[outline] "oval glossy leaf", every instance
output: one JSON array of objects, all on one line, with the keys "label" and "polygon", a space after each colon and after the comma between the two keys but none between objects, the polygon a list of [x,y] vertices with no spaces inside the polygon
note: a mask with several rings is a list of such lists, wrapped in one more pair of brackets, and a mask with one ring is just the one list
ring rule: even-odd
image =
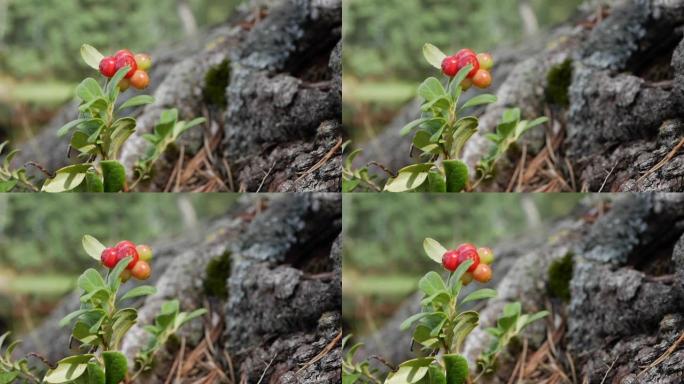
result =
[{"label": "oval glossy leaf", "polygon": [[428,176],[429,192],[434,193],[446,193],[446,184],[445,179],[443,175],[437,172],[430,172]]},{"label": "oval glossy leaf", "polygon": [[126,179],[126,172],[124,166],[116,160],[101,161],[101,165],[103,177],[104,191],[111,193],[120,192],[125,189]]},{"label": "oval glossy leaf", "polygon": [[89,164],[79,164],[77,165],[69,166],[58,170],[55,177],[46,181],[42,188],[42,191],[50,193],[58,193],[72,190],[78,187],[85,179],[87,170],[92,166]]},{"label": "oval glossy leaf", "polygon": [[77,355],[60,360],[57,364],[58,364],[57,368],[49,370],[43,380],[48,383],[64,383],[78,379],[82,375],[84,374],[88,366],[88,362],[93,358],[93,355]]},{"label": "oval glossy leaf", "polygon": [[80,124],[86,121],[88,119],[78,119],[68,123],[63,126],[58,130],[57,134],[59,137],[63,136],[68,133],[71,129],[76,127]]},{"label": "oval glossy leaf", "polygon": [[445,160],[443,164],[446,177],[446,186],[447,192],[462,192],[466,188],[468,181],[468,168],[466,164],[459,160]]},{"label": "oval glossy leaf", "polygon": [[143,286],[139,286],[130,290],[122,296],[120,300],[125,300],[134,298],[142,296],[154,295],[158,291],[155,287],[147,285]]},{"label": "oval glossy leaf", "polygon": [[426,181],[428,176],[428,172],[402,172],[395,178],[390,180],[385,186],[384,190],[388,192],[404,192],[413,190],[419,187]]},{"label": "oval glossy leaf", "polygon": [[447,56],[438,48],[432,44],[426,43],[423,47],[423,54],[427,62],[434,67],[441,70],[442,63]]},{"label": "oval glossy leaf", "polygon": [[444,359],[446,371],[447,384],[462,384],[466,383],[468,376],[468,362],[463,356],[454,354],[444,355]]},{"label": "oval glossy leaf", "polygon": [[430,77],[421,84],[418,89],[418,93],[426,102],[430,102],[444,98],[446,96],[446,91],[440,81],[434,77]]},{"label": "oval glossy leaf", "polygon": [[496,96],[489,94],[482,94],[484,95],[479,95],[467,101],[461,108],[462,109],[470,108],[476,106],[486,104],[490,104],[496,102],[497,100]]},{"label": "oval glossy leaf", "polygon": [[480,289],[471,293],[462,300],[461,303],[462,304],[472,301],[488,299],[496,297],[497,291],[493,289],[486,288],[484,289]]},{"label": "oval glossy leaf", "polygon": [[155,101],[154,97],[147,95],[140,95],[130,99],[125,102],[120,106],[119,105],[119,110],[153,103]]},{"label": "oval glossy leaf", "polygon": [[90,193],[100,193],[104,192],[104,186],[103,181],[100,175],[95,172],[91,170],[86,173],[86,191]]},{"label": "oval glossy leaf", "polygon": [[401,129],[400,134],[402,136],[404,136],[411,132],[413,129],[428,121],[432,120],[434,118],[420,118],[422,119],[415,120],[406,125]]},{"label": "oval glossy leaf", "polygon": [[440,292],[446,292],[446,287],[443,280],[437,272],[430,271],[420,279],[419,284],[419,288],[424,292],[426,296],[430,296]]},{"label": "oval glossy leaf", "polygon": [[122,353],[113,351],[102,352],[102,356],[105,364],[105,370],[106,384],[119,384],[124,380],[128,370],[126,357]]},{"label": "oval glossy leaf", "polygon": [[101,253],[107,248],[98,240],[92,236],[85,234],[82,239],[82,244],[83,248],[90,257],[100,262]]},{"label": "oval glossy leaf", "polygon": [[398,370],[391,375],[385,382],[387,384],[404,384],[408,383],[411,384],[416,383],[423,379],[427,374],[430,366],[434,360],[433,356],[432,357],[420,358],[406,361],[399,366]]},{"label": "oval glossy leaf", "polygon": [[93,101],[103,97],[104,95],[102,90],[100,86],[96,80],[92,78],[86,78],[77,86],[76,91],[76,96],[80,99],[85,103],[93,102]]},{"label": "oval glossy leaf", "polygon": [[442,257],[448,250],[444,247],[437,241],[431,238],[425,238],[423,242],[423,246],[424,250],[428,257],[429,257],[436,262],[440,264],[442,263]]},{"label": "oval glossy leaf", "polygon": [[82,57],[85,63],[89,66],[94,69],[99,70],[99,65],[104,57],[104,55],[100,53],[97,49],[87,44],[82,44],[80,52]]}]

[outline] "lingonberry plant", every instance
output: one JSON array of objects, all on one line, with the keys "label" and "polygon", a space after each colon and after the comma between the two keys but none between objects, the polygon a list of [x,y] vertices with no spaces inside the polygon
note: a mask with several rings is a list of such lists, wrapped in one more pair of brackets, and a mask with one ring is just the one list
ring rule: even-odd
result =
[{"label": "lingonberry plant", "polygon": [[[441,70],[446,79],[444,84],[435,77],[429,77],[418,87],[418,94],[424,101],[421,107],[421,117],[403,127],[400,133],[405,136],[416,130],[411,146],[419,151],[423,162],[404,167],[390,177],[381,190],[392,192],[458,192],[474,189],[480,182],[492,178],[496,163],[517,140],[528,130],[547,121],[545,117],[529,122],[520,120],[520,109],[510,109],[505,112],[503,122],[497,127],[497,132],[486,136],[494,145],[490,153],[476,167],[476,180],[472,184],[469,168],[461,159],[463,148],[480,127],[478,117],[463,115],[470,108],[495,102],[496,96],[489,94],[482,94],[460,104],[461,95],[473,86],[484,89],[492,84],[491,70],[495,62],[490,53],[477,54],[469,49],[462,49],[454,55],[448,56],[432,44],[426,44],[423,49],[424,58],[434,67]],[[356,150],[347,156],[350,160],[343,170],[343,188],[347,193],[361,187],[375,190],[379,189],[368,175],[367,168],[356,171],[351,166],[351,162],[360,152]]]},{"label": "lingonberry plant", "polygon": [[[14,361],[11,355],[19,342],[10,343],[0,361],[0,384],[19,382],[30,383],[118,384],[132,380],[150,368],[155,354],[184,324],[206,313],[205,309],[196,310],[190,313],[180,312],[178,300],[165,302],[154,324],[145,328],[150,335],[151,343],[139,353],[134,372],[129,373],[128,362],[124,354],[119,351],[120,344],[126,334],[138,321],[137,309],[120,306],[128,300],[157,293],[153,286],[142,285],[129,290],[124,295],[119,295],[122,283],[132,277],[139,280],[147,280],[152,272],[148,263],[152,256],[151,247],[144,245],[136,245],[129,241],[122,241],[112,247],[106,247],[93,237],[86,235],[83,239],[83,246],[87,254],[100,262],[107,270],[105,277],[94,269],[88,269],[78,278],[78,286],[82,292],[80,298],[81,308],[69,314],[60,321],[61,326],[72,325],[71,340],[77,342],[80,353],[63,359],[54,364],[48,364],[49,368],[42,379],[30,367],[26,358]],[[0,336],[0,351],[7,335]],[[163,337],[160,337],[159,329],[163,329]]]},{"label": "lingonberry plant", "polygon": [[[464,304],[496,297],[496,291],[488,288],[475,290],[463,298],[459,298],[462,288],[473,281],[488,282],[492,276],[490,265],[494,260],[492,250],[484,247],[478,248],[471,244],[463,244],[454,250],[448,250],[435,240],[428,238],[423,243],[426,254],[450,273],[445,280],[437,272],[431,271],[420,279],[419,288],[424,295],[421,312],[407,318],[400,326],[401,330],[407,330],[413,326],[412,341],[421,347],[421,357],[404,362],[393,368],[383,381],[376,370],[372,369],[367,361],[355,362],[353,357],[361,346],[357,344],[349,349],[343,362],[343,380],[344,384],[365,383],[403,384],[408,383],[433,384],[463,384],[469,380],[470,370],[468,360],[460,353],[469,334],[479,326],[479,312],[461,308]],[[505,308],[495,327],[484,330],[495,338],[491,345],[478,359],[479,375],[471,381],[476,383],[482,375],[494,372],[496,359],[514,338],[529,324],[548,315],[547,310],[532,314],[521,314],[521,303],[509,303]]]},{"label": "lingonberry plant", "polygon": [[[149,86],[150,80],[147,70],[152,67],[152,58],[146,54],[134,54],[128,50],[119,50],[115,55],[105,57],[92,46],[83,45],[81,52],[83,60],[91,67],[98,70],[105,79],[104,85],[100,85],[96,79],[86,78],[76,89],[76,95],[81,102],[79,108],[79,118],[64,125],[58,132],[59,137],[71,133],[70,148],[78,152],[79,157],[83,162],[60,169],[43,184],[42,190],[48,192],[82,191],[91,192],[118,192],[127,190],[126,173],[124,166],[116,160],[123,145],[136,130],[137,122],[133,117],[118,114],[129,108],[144,105],[154,102],[154,98],[148,95],[139,95],[117,105],[118,97],[131,86],[142,91]],[[148,177],[153,163],[160,156],[152,157],[145,155],[141,161],[145,164],[144,174],[139,174],[139,180]],[[180,122],[184,129],[173,137],[173,141],[188,129],[203,122],[205,119],[197,119],[190,123]],[[169,114],[177,116],[176,109],[162,113],[162,120],[158,126],[166,126]],[[152,152],[158,152],[160,145],[148,138],[152,143]],[[163,149],[172,144],[165,140]],[[148,136],[155,137],[157,133]]]},{"label": "lingonberry plant", "polygon": [[[10,166],[11,161],[19,151],[17,150],[12,150],[6,155],[0,167],[0,193],[9,192],[13,191],[16,188],[24,189],[33,191],[37,191],[37,188],[33,185],[28,177],[24,168],[16,169],[12,169]],[[8,145],[9,141],[6,141],[0,144],[0,155],[2,155],[4,148]]]}]

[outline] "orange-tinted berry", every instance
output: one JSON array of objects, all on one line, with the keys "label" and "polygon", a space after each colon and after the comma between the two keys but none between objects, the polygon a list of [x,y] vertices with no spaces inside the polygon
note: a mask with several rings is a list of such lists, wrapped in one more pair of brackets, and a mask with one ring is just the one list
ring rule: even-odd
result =
[{"label": "orange-tinted berry", "polygon": [[492,77],[490,72],[486,70],[482,69],[479,69],[472,79],[473,84],[477,87],[482,89],[487,88],[492,84]]},{"label": "orange-tinted berry", "polygon": [[146,71],[141,70],[137,70],[130,79],[130,82],[133,87],[140,90],[147,88],[149,86],[150,80],[149,76]]},{"label": "orange-tinted berry", "polygon": [[473,274],[473,278],[479,282],[484,283],[488,282],[491,280],[492,276],[492,271],[488,264],[480,263],[477,267],[472,273]]},{"label": "orange-tinted berry", "polygon": [[139,280],[147,280],[151,275],[151,268],[148,262],[144,261],[138,261],[131,271],[133,277]]}]

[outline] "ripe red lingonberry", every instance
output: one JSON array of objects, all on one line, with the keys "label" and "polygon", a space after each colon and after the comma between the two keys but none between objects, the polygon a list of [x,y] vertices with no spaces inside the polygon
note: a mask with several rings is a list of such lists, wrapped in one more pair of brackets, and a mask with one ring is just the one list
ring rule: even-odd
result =
[{"label": "ripe red lingonberry", "polygon": [[490,72],[486,70],[482,69],[481,69],[476,72],[472,79],[473,84],[477,87],[482,89],[487,88],[491,85],[492,81],[492,77]]},{"label": "ripe red lingonberry", "polygon": [[139,261],[131,271],[132,276],[137,279],[140,280],[147,280],[151,275],[151,268],[148,262],[144,261]]},{"label": "ripe red lingonberry", "polygon": [[151,260],[153,255],[151,247],[147,245],[138,245],[136,248],[137,251],[139,256],[139,260],[143,261],[147,261],[146,262]]},{"label": "ripe red lingonberry", "polygon": [[109,269],[113,268],[116,264],[117,262],[117,252],[115,248],[113,246],[102,251],[101,256],[101,261],[104,266]]},{"label": "ripe red lingonberry", "polygon": [[147,88],[149,86],[150,80],[149,76],[146,71],[141,70],[137,70],[130,79],[130,82],[133,87],[140,90]]},{"label": "ripe red lingonberry", "polygon": [[458,65],[458,61],[456,57],[454,56],[447,56],[442,62],[441,66],[443,74],[449,77],[455,77],[459,69]]},{"label": "ripe red lingonberry", "polygon": [[134,57],[134,56],[133,52],[127,49],[123,49],[118,51],[117,51],[114,56],[116,58],[118,58],[122,56],[127,56]]},{"label": "ripe red lingonberry", "polygon": [[466,77],[469,78],[473,78],[477,72],[481,68],[478,61],[476,55],[463,55],[459,57],[457,63],[459,71],[468,65],[472,66],[471,70],[469,71]]},{"label": "ripe red lingonberry", "polygon": [[125,78],[130,79],[137,70],[137,64],[133,56],[125,55],[119,55],[116,60],[116,67],[117,71],[127,66],[131,69],[126,73]]},{"label": "ripe red lingonberry", "polygon": [[493,68],[494,64],[493,58],[491,54],[487,53],[481,53],[476,56],[480,65],[480,68],[487,70],[489,70]]},{"label": "ripe red lingonberry", "polygon": [[493,251],[489,248],[485,247],[482,247],[477,249],[478,254],[480,258],[480,262],[489,265],[491,265],[494,259]]},{"label": "ripe red lingonberry", "polygon": [[472,273],[474,279],[478,281],[478,282],[485,283],[491,280],[492,276],[492,271],[490,267],[486,264],[480,263],[477,267]]},{"label": "ripe red lingonberry", "polygon": [[466,250],[470,249],[476,251],[478,251],[477,250],[476,246],[471,243],[465,243],[458,246],[457,250],[459,253]]},{"label": "ripe red lingonberry", "polygon": [[455,271],[458,265],[458,261],[457,260],[458,256],[458,252],[455,250],[447,250],[449,251],[445,252],[442,258],[442,264],[444,268],[452,272]]},{"label": "ripe red lingonberry", "polygon": [[127,266],[126,269],[132,269],[136,265],[139,260],[139,256],[135,247],[127,244],[116,247],[117,255],[117,263],[124,259],[128,257],[132,257],[132,259]]},{"label": "ripe red lingonberry", "polygon": [[116,65],[116,59],[110,56],[108,57],[104,57],[101,61],[99,65],[99,70],[102,75],[108,78],[113,77],[117,70]]},{"label": "ripe red lingonberry", "polygon": [[475,52],[472,50],[468,48],[464,48],[460,50],[453,56],[455,57],[458,59],[459,59],[466,56],[477,56]]},{"label": "ripe red lingonberry", "polygon": [[145,71],[146,71],[151,68],[152,64],[152,60],[150,55],[142,53],[139,53],[134,56],[135,59],[138,67],[138,69]]},{"label": "ripe red lingonberry", "polygon": [[467,271],[472,273],[480,263],[479,255],[475,249],[468,247],[464,247],[466,248],[458,252],[458,258],[457,256],[458,265],[468,260],[473,261]]},{"label": "ripe red lingonberry", "polygon": [[131,241],[127,240],[125,240],[118,242],[115,246],[115,248],[121,248],[125,246],[129,246],[136,247],[136,244]]}]

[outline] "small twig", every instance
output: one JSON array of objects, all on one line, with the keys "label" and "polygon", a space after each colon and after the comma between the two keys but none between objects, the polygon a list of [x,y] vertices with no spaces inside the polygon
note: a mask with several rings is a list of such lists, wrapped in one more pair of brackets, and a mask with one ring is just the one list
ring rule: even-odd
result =
[{"label": "small twig", "polygon": [[342,338],[342,331],[340,331],[336,337],[317,355],[301,367],[297,372],[298,373],[319,361],[329,353],[339,342]]},{"label": "small twig", "polygon": [[369,358],[376,360],[384,365],[389,368],[392,372],[396,372],[398,369],[399,368],[395,366],[386,361],[384,358],[378,355],[373,355]]},{"label": "small twig", "polygon": [[50,361],[45,357],[36,352],[32,352],[27,354],[28,357],[34,357],[38,359],[51,369],[55,369],[57,368],[57,364],[50,363]]},{"label": "small twig", "polygon": [[261,384],[264,378],[266,373],[277,356],[277,353],[276,353],[264,370],[257,384]]},{"label": "small twig", "polygon": [[637,183],[641,182],[645,178],[651,174],[656,172],[667,164],[679,151],[684,145],[684,137],[668,154],[667,156],[637,180]]},{"label": "small twig", "polygon": [[372,165],[377,167],[383,171],[388,175],[393,178],[396,178],[397,176],[385,166],[375,161],[372,161],[368,163],[369,166]]},{"label": "small twig", "polygon": [[600,384],[604,384],[606,379],[607,379],[609,373],[612,369],[614,365],[617,361],[619,357],[619,354],[613,361],[606,372]]},{"label": "small twig", "polygon": [[637,376],[637,378],[641,377],[644,373],[653,368],[667,359],[679,346],[684,340],[684,331],[680,336],[661,356],[648,366],[641,371]]},{"label": "small twig", "polygon": [[265,182],[268,177],[274,168],[276,164],[276,162],[275,161],[264,177],[261,182],[259,186],[256,191],[256,193],[259,193]]},{"label": "small twig", "polygon": [[26,163],[25,162],[25,166],[31,166],[37,169],[47,176],[49,178],[54,178],[55,176],[55,174],[51,173],[47,170],[41,165],[35,162],[31,161]]},{"label": "small twig", "polygon": [[601,187],[598,192],[599,193],[601,193],[603,190],[608,180],[612,174],[615,169],[617,165],[617,163],[611,170],[604,180],[604,181]]},{"label": "small twig", "polygon": [[306,176],[316,171],[325,165],[335,154],[341,147],[343,142],[341,136],[337,141],[334,147],[325,154],[323,158],[316,163],[316,164],[306,171],[302,173],[300,177],[295,180],[295,183],[299,181]]}]

